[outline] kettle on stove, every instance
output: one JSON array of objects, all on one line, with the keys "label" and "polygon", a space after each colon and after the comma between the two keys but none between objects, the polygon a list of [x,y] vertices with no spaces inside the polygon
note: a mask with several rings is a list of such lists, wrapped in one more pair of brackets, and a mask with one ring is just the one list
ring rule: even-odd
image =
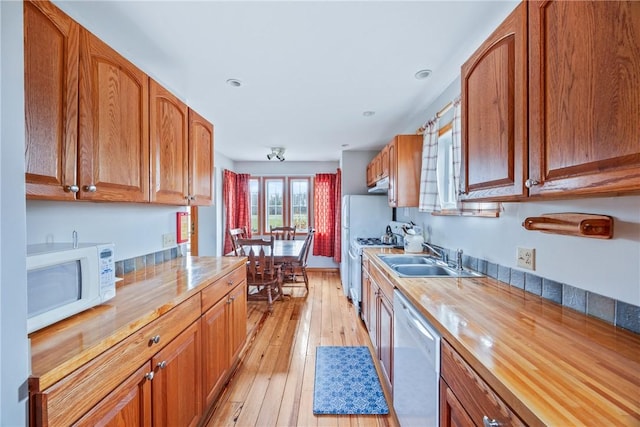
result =
[{"label": "kettle on stove", "polygon": [[395,245],[396,243],[396,237],[392,232],[391,228],[388,224],[386,228],[386,233],[381,238],[382,243],[385,244]]},{"label": "kettle on stove", "polygon": [[419,253],[423,251],[423,247],[424,239],[421,233],[417,233],[415,228],[406,226],[403,227],[404,235],[404,251],[412,253]]}]

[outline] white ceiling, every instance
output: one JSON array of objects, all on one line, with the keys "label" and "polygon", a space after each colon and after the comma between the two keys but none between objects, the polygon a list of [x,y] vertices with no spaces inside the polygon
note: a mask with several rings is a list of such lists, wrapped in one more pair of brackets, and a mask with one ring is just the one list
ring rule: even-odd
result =
[{"label": "white ceiling", "polygon": [[[396,134],[412,133],[427,120],[426,109],[459,74],[461,65],[466,59],[516,5],[517,1],[252,1],[73,1],[53,1],[74,18],[215,124],[215,150],[235,161],[265,160],[272,147],[286,147],[285,158],[290,161],[339,160],[341,150],[380,149]],[[424,68],[434,71],[426,80],[416,80],[413,75]],[[225,82],[229,79],[240,79],[242,87],[231,87]],[[363,111],[376,111],[374,116],[364,117]]]}]

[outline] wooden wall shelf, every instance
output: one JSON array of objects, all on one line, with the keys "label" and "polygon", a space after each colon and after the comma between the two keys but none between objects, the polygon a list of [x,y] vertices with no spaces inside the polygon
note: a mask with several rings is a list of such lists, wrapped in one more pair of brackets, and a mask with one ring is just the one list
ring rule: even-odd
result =
[{"label": "wooden wall shelf", "polygon": [[552,214],[544,214],[538,217],[527,217],[522,224],[525,229],[550,233],[604,239],[611,239],[613,235],[613,218],[609,216],[592,214],[574,213],[556,213]]}]

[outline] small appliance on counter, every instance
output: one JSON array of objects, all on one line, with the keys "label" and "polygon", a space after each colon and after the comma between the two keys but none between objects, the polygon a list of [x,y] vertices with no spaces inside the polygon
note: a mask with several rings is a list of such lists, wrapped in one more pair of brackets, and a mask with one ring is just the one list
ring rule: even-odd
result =
[{"label": "small appliance on counter", "polygon": [[114,297],[116,293],[115,280],[114,243],[99,244],[91,243],[79,244],[75,243],[52,243],[28,245],[26,262],[27,270],[27,328],[28,334],[102,303]]},{"label": "small appliance on counter", "polygon": [[424,240],[421,229],[412,224],[411,226],[406,226],[403,228],[404,232],[404,248],[405,252],[414,253],[419,253],[423,251],[423,246]]}]

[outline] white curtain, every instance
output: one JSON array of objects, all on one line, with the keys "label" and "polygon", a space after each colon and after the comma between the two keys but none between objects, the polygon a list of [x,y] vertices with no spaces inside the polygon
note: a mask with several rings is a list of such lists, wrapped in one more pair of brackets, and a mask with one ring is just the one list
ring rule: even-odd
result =
[{"label": "white curtain", "polygon": [[422,164],[420,184],[419,212],[432,212],[436,210],[440,210],[437,183],[437,162],[438,144],[439,120],[437,117],[427,124],[424,131],[423,138]]},{"label": "white curtain", "polygon": [[456,200],[459,200],[459,192],[465,190],[461,186],[461,99],[459,98],[454,101],[453,107],[454,111],[452,123],[452,150],[453,172],[453,185],[455,190]]}]

